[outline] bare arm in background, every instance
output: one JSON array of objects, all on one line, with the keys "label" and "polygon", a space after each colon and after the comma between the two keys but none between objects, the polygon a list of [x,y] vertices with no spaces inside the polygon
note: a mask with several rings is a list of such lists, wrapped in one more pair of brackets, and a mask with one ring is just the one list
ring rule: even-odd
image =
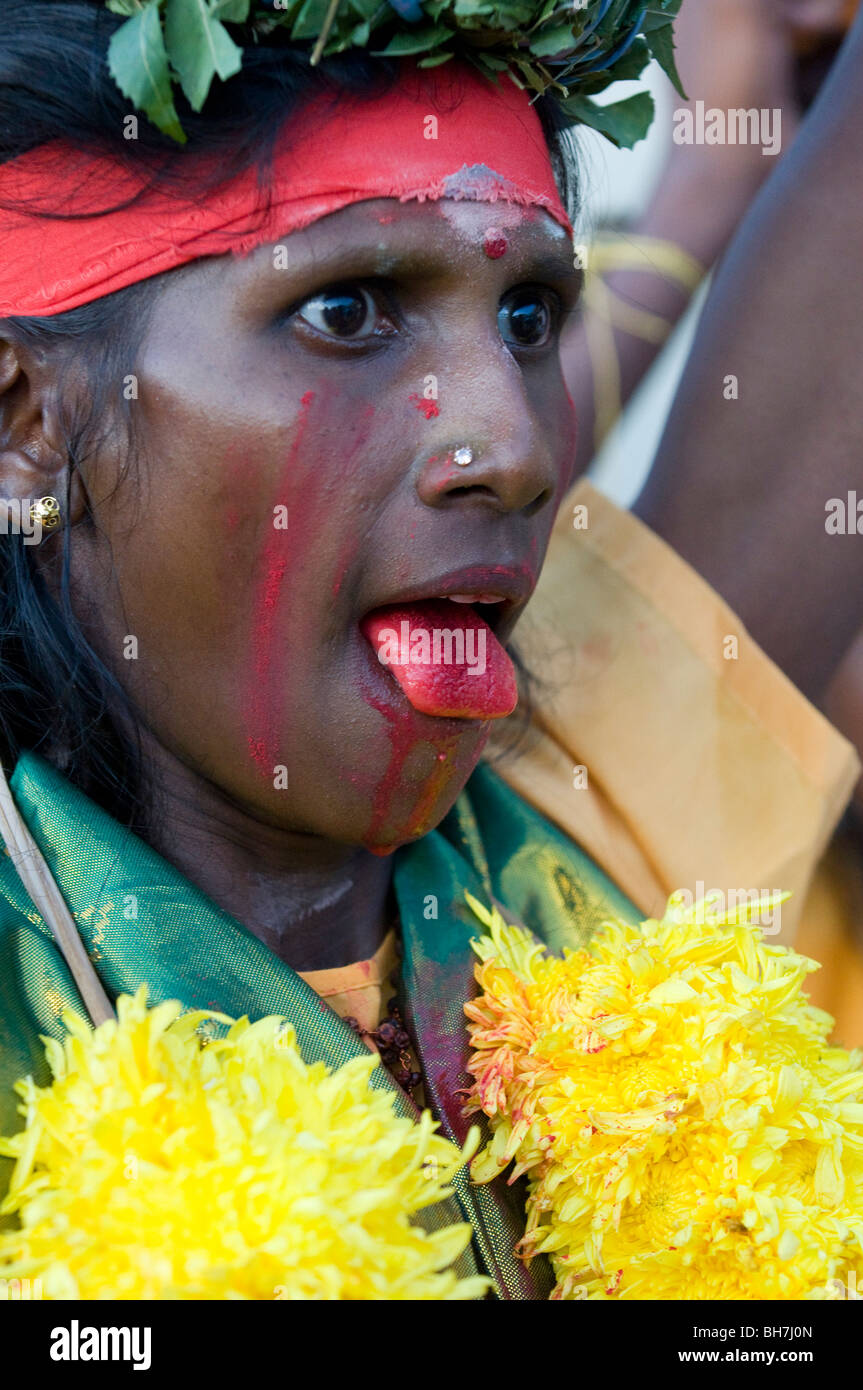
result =
[{"label": "bare arm in background", "polygon": [[[792,56],[788,29],[776,0],[685,0],[677,26],[677,63],[692,106],[699,99],[708,107],[782,110],[782,149],[788,150],[799,120],[792,89]],[[777,158],[763,155],[760,146],[740,145],[721,146],[673,145],[655,193],[647,209],[629,233],[670,241],[708,269],[721,255],[767,176],[776,168]],[[579,422],[578,455],[579,474],[588,468],[596,449],[592,362],[582,320],[576,319],[564,338],[562,353],[567,384],[575,403]],[[651,272],[645,256],[646,273],[626,269],[606,276],[606,283],[627,300],[675,324],[687,308],[691,295],[671,280]],[[620,372],[621,404],[625,404],[661,350],[661,345],[620,331],[615,333],[615,349]]]},{"label": "bare arm in background", "polygon": [[[825,530],[826,503],[856,489],[863,500],[863,9],[791,150],[757,197],[717,274],[653,470],[635,510],[727,599],[758,642],[811,698],[820,699],[863,622],[863,534],[833,535]],[[724,399],[724,381],[733,374],[738,379],[739,399]]]}]

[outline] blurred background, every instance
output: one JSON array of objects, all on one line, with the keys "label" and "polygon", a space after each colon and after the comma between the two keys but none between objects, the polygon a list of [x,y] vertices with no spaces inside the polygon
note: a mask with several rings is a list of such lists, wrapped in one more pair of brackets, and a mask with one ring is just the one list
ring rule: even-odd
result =
[{"label": "blurred background", "polygon": [[[691,105],[700,99],[707,107],[782,110],[782,146],[779,156],[764,155],[758,148],[677,147],[672,139],[674,112],[686,105],[655,63],[645,75],[658,112],[649,136],[632,151],[617,150],[593,131],[581,130],[576,143],[582,201],[578,235],[585,244],[610,231],[635,245],[641,231],[653,232],[658,209],[662,223],[675,226],[673,242],[709,270],[727,245],[753,197],[790,145],[803,116],[833,60],[860,0],[685,0],[678,24],[678,68]],[[631,505],[650,470],[708,287],[705,279],[693,294],[673,296],[662,306],[670,323],[667,340],[649,352],[616,334],[615,354],[634,357],[630,382],[623,362],[625,410],[611,430],[595,438],[590,418],[591,438],[582,461],[597,486],[621,505]],[[585,389],[573,370],[570,384],[586,428]],[[619,100],[644,86],[642,82],[619,85],[599,100]],[[608,357],[590,362],[592,374],[609,370]],[[705,233],[700,221],[707,205],[713,226]],[[621,288],[627,297],[643,302],[631,286]]]},{"label": "blurred background", "polygon": [[[838,53],[861,0],[684,0],[677,28],[677,64],[688,99],[685,103],[655,64],[646,75],[658,112],[650,136],[632,151],[618,151],[586,129],[575,138],[581,203],[576,239],[587,249],[587,273],[580,311],[567,326],[561,343],[564,372],[579,420],[578,469],[620,506],[633,506],[650,472],[709,289],[711,274],[762,187],[787,154]],[[811,999],[837,1019],[836,1037],[847,1046],[863,1046],[863,778],[853,802],[818,869],[804,908],[795,947],[821,961],[823,968],[806,983]],[[770,113],[768,130],[781,121],[781,146],[775,155],[764,154],[760,143],[676,144],[675,113],[698,102],[723,112],[746,110]],[[819,704],[863,756],[863,633],[861,629]],[[723,525],[721,492],[714,494],[711,518],[718,529]],[[603,98],[616,101],[630,94],[630,84],[620,84]]]}]

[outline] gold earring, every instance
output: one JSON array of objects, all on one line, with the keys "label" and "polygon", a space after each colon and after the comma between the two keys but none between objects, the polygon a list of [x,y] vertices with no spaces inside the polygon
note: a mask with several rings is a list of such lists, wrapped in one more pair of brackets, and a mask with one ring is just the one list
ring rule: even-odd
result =
[{"label": "gold earring", "polygon": [[61,516],[59,504],[56,497],[47,495],[34,502],[29,509],[30,521],[35,533],[37,526],[41,527],[42,532],[53,532],[61,526]]}]

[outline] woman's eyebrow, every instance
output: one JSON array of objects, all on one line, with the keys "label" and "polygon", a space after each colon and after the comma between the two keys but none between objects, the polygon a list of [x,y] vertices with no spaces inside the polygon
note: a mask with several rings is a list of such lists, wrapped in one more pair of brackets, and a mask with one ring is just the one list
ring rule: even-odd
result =
[{"label": "woman's eyebrow", "polygon": [[[392,276],[399,275],[428,278],[454,272],[464,272],[464,243],[460,241],[450,246],[434,249],[427,245],[394,245],[387,243],[359,245],[355,242],[333,246],[330,250],[317,250],[305,258],[299,258],[292,267],[298,279],[351,278],[362,276]],[[514,245],[509,253],[508,264],[513,264],[521,278],[560,281],[572,279],[580,283],[581,273],[575,268],[571,252],[562,248],[540,251],[529,246],[518,247]],[[481,251],[481,242],[478,238],[477,250]]]},{"label": "woman's eyebrow", "polygon": [[540,253],[527,253],[525,259],[525,270],[531,270],[531,278],[543,280],[566,280],[571,279],[580,287],[583,280],[583,270],[575,265],[575,253],[570,245],[568,254],[562,250]]}]

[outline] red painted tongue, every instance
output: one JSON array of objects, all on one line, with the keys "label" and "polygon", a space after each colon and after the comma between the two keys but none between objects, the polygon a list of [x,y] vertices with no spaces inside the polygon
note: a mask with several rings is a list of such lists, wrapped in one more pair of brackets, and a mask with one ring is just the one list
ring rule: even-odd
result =
[{"label": "red painted tongue", "polygon": [[376,611],[362,620],[361,630],[416,710],[435,716],[485,720],[503,717],[512,712],[518,700],[513,664],[487,623],[468,605],[439,600],[401,604]]}]

